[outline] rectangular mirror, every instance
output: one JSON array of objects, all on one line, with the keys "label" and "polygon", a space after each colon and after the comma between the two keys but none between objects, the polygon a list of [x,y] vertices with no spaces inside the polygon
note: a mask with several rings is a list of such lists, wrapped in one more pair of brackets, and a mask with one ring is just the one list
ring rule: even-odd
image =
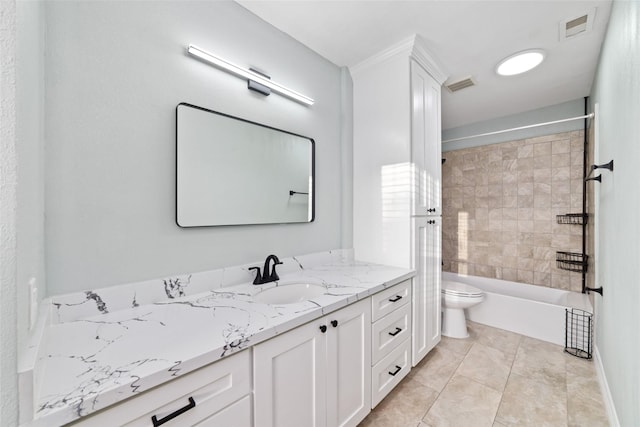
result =
[{"label": "rectangular mirror", "polygon": [[176,221],[180,227],[312,222],[314,218],[314,140],[309,138],[182,102],[176,109],[177,124],[176,139],[176,182],[177,186]]}]

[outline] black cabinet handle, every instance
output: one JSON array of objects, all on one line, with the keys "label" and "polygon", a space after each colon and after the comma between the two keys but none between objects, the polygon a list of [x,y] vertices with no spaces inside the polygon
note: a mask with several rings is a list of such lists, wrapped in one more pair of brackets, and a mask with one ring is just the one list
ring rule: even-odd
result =
[{"label": "black cabinet handle", "polygon": [[396,370],[393,372],[388,371],[390,372],[388,372],[391,376],[395,376],[402,368],[400,366],[396,365]]},{"label": "black cabinet handle", "polygon": [[325,333],[327,329],[327,326],[325,325],[321,325],[319,328],[322,333]]},{"label": "black cabinet handle", "polygon": [[331,324],[333,327],[337,327],[338,323],[338,321],[337,320],[333,320],[332,319]]},{"label": "black cabinet handle", "polygon": [[396,328],[395,332],[389,332],[389,335],[394,336],[395,336],[401,332],[402,330],[401,328],[397,327]]},{"label": "black cabinet handle", "polygon": [[160,426],[186,412],[196,406],[195,400],[191,397],[188,397],[189,403],[185,406],[179,409],[163,418],[158,420],[155,414],[151,418],[154,427]]},{"label": "black cabinet handle", "polygon": [[397,294],[394,298],[390,299],[387,300],[390,302],[396,302],[400,300],[401,298],[402,300],[402,296],[398,295]]}]

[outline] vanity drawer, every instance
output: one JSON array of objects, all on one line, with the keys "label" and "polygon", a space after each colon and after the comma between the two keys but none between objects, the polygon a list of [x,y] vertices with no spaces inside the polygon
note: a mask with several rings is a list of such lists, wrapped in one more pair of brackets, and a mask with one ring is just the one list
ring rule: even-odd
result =
[{"label": "vanity drawer", "polygon": [[251,395],[247,395],[237,402],[236,402],[212,416],[194,426],[195,427],[252,427],[252,412]]},{"label": "vanity drawer", "polygon": [[405,305],[372,324],[372,365],[378,363],[382,358],[390,353],[400,343],[411,337],[411,304],[405,304]]},{"label": "vanity drawer", "polygon": [[410,346],[411,340],[407,339],[379,362],[372,367],[372,409],[409,373],[411,367],[411,350]]},{"label": "vanity drawer", "polygon": [[372,321],[375,322],[389,313],[406,304],[411,300],[411,278],[376,294],[371,297],[372,305]]},{"label": "vanity drawer", "polygon": [[147,427],[152,425],[152,415],[159,421],[175,412],[190,405],[192,397],[195,406],[163,424],[163,427],[194,425],[251,393],[251,379],[252,373],[250,351],[245,350],[158,386],[82,420],[73,426],[121,426],[132,427],[143,426]]}]

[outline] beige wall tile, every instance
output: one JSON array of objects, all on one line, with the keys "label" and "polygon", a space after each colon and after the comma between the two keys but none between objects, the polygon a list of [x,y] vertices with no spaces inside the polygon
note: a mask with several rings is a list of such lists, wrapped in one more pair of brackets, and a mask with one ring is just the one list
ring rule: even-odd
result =
[{"label": "beige wall tile", "polygon": [[560,140],[556,140],[551,143],[552,145],[552,154],[567,153],[571,152],[570,151],[570,140],[568,139],[564,139]]},{"label": "beige wall tile", "polygon": [[517,272],[517,281],[523,283],[533,283],[533,271],[523,270],[518,269]]},{"label": "beige wall tile", "polygon": [[551,143],[549,142],[543,142],[539,143],[533,144],[533,151],[534,157],[551,155]]},{"label": "beige wall tile", "polygon": [[519,170],[518,173],[518,183],[528,183],[533,182],[533,169],[527,169],[525,170]]},{"label": "beige wall tile", "polygon": [[517,196],[503,196],[502,200],[504,209],[505,208],[517,208]]},{"label": "beige wall tile", "polygon": [[443,154],[447,161],[443,169],[443,260],[447,269],[464,273],[569,289],[577,283],[566,272],[555,267],[555,252],[559,250],[567,251],[581,249],[581,227],[556,223],[555,215],[581,210],[582,198],[582,144],[580,132],[544,136],[522,141],[513,141],[454,151]]},{"label": "beige wall tile", "polygon": [[564,153],[562,154],[553,154],[551,157],[551,167],[553,168],[570,166],[571,164],[570,154],[568,153]]},{"label": "beige wall tile", "polygon": [[526,170],[533,169],[533,157],[529,157],[527,158],[521,158],[517,159],[517,170]]},{"label": "beige wall tile", "polygon": [[551,274],[547,272],[548,273],[538,271],[534,271],[534,280],[533,284],[538,285],[545,286],[549,287],[551,284]]},{"label": "beige wall tile", "polygon": [[550,167],[545,169],[540,169],[534,170],[534,183],[539,184],[546,184],[550,185],[552,181],[551,176],[551,171]]},{"label": "beige wall tile", "polygon": [[552,224],[552,222],[548,220],[534,220],[534,231],[535,233],[539,233],[546,234],[551,232]]},{"label": "beige wall tile", "polygon": [[502,276],[503,280],[513,281],[517,281],[517,269],[513,268],[507,268],[503,267],[502,272]]}]

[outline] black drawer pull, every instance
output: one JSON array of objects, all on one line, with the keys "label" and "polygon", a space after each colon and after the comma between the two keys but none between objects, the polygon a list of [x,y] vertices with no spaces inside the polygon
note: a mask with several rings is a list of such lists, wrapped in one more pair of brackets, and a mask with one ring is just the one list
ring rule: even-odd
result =
[{"label": "black drawer pull", "polygon": [[389,299],[387,300],[390,302],[396,302],[400,300],[401,298],[402,300],[402,296],[398,295],[396,295],[395,298]]},{"label": "black drawer pull", "polygon": [[390,375],[395,376],[402,368],[400,366],[396,365],[396,370],[393,372],[388,372]]},{"label": "black drawer pull", "polygon": [[388,332],[388,334],[392,336],[396,336],[398,334],[402,331],[402,329],[398,327],[397,326],[395,332]]},{"label": "black drawer pull", "polygon": [[163,418],[158,420],[155,414],[151,418],[154,427],[160,426],[186,412],[196,406],[195,400],[191,397],[188,397],[189,404],[179,409]]},{"label": "black drawer pull", "polygon": [[338,322],[337,320],[333,320],[330,322],[333,327],[337,327],[338,326]]},{"label": "black drawer pull", "polygon": [[318,328],[320,329],[322,333],[325,333],[327,329],[327,326],[326,325],[322,325]]}]

